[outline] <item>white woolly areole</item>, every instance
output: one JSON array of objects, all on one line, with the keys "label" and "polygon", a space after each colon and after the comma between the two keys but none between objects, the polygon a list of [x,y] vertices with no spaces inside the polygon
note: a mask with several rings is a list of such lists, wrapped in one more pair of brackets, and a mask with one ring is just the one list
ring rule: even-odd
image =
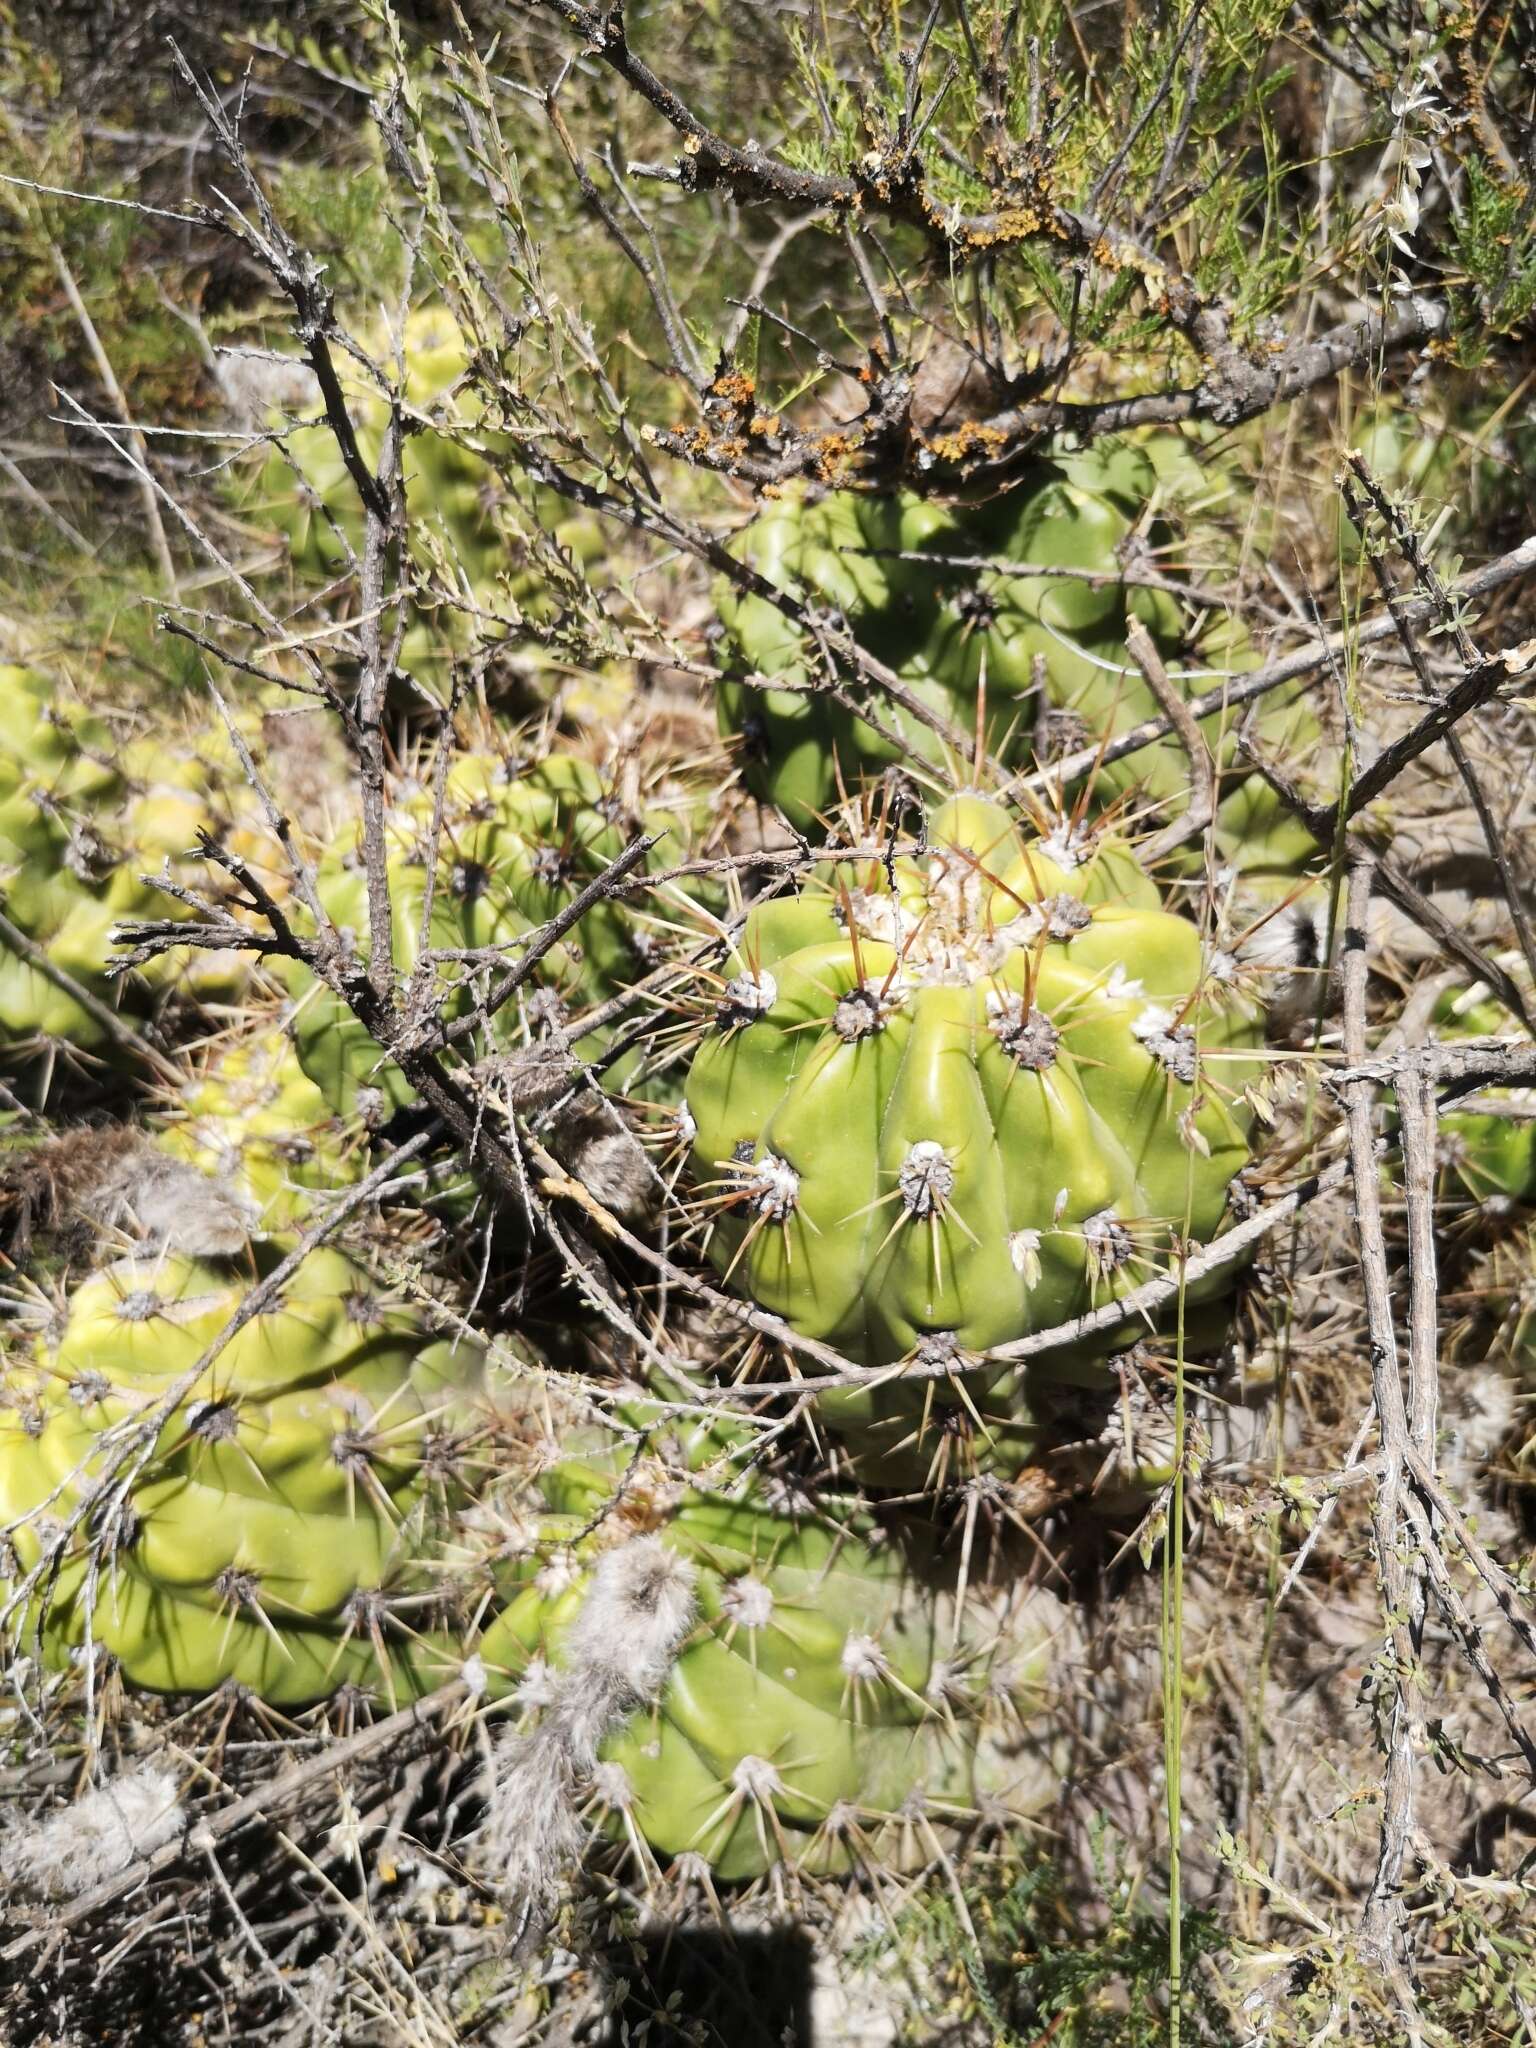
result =
[{"label": "white woolly areole", "polygon": [[844,992],[834,1008],[832,1020],[834,1030],[845,1043],[852,1043],[885,1028],[891,1018],[902,1008],[905,998],[905,985],[894,977],[877,981],[866,981]]},{"label": "white woolly areole", "polygon": [[698,1127],[696,1120],[686,1102],[682,1102],[676,1113],[676,1133],[680,1142],[686,1145],[691,1145],[697,1134]]},{"label": "white woolly areole", "polygon": [[1132,1035],[1144,1045],[1160,1037],[1166,1036],[1174,1027],[1174,1012],[1163,1005],[1148,1002],[1131,1024],[1130,1028]]},{"label": "white woolly areole", "polygon": [[182,1834],[186,1825],[173,1774],[149,1762],[132,1767],[32,1828],[21,1828],[0,1846],[0,1873],[13,1883],[52,1898],[80,1896]]},{"label": "white woolly areole", "polygon": [[1043,899],[1035,906],[1036,930],[1042,929],[1051,940],[1066,942],[1092,924],[1092,910],[1079,899],[1068,894],[1062,893]]},{"label": "white woolly areole", "polygon": [[769,1011],[777,999],[778,990],[775,978],[766,969],[749,971],[732,979],[726,984],[718,1010],[720,1021],[725,1024],[750,1021]]},{"label": "white woolly areole", "polygon": [[1197,1050],[1194,1032],[1187,1026],[1178,1024],[1172,1011],[1159,1004],[1147,1004],[1130,1025],[1132,1036],[1176,1079],[1192,1083],[1195,1078]]},{"label": "white woolly areole", "polygon": [[934,1661],[925,1688],[925,1695],[936,1703],[957,1702],[967,1697],[963,1670],[960,1665],[942,1659]]},{"label": "white woolly areole", "polygon": [[981,878],[968,869],[962,877],[948,874],[930,887],[927,908],[921,913],[908,912],[888,894],[859,890],[849,896],[853,922],[861,936],[890,946],[901,958],[903,980],[911,986],[970,985],[998,972],[1012,951],[1031,943],[1039,927],[1032,911],[1003,926],[992,927],[982,919]]},{"label": "white woolly areole", "polygon": [[1040,849],[1055,865],[1069,871],[1076,869],[1091,855],[1097,837],[1085,823],[1063,818],[1057,823],[1049,835],[1041,840]]},{"label": "white woolly areole", "polygon": [[845,1639],[840,1655],[840,1663],[845,1676],[854,1681],[876,1681],[889,1675],[890,1664],[877,1639],[870,1635],[851,1632]]},{"label": "white woolly areole", "polygon": [[801,1177],[788,1162],[777,1155],[767,1154],[760,1160],[744,1165],[739,1169],[742,1179],[753,1191],[750,1198],[754,1208],[760,1213],[776,1220],[784,1220],[797,1206]]},{"label": "white woolly areole", "polygon": [[898,1185],[903,1204],[910,1215],[920,1218],[942,1213],[954,1190],[956,1175],[945,1146],[932,1139],[912,1143],[899,1170]]},{"label": "white woolly areole", "polygon": [[1017,992],[992,990],[987,995],[987,1009],[989,1026],[1002,1049],[1022,1067],[1034,1071],[1043,1071],[1053,1065],[1058,1055],[1061,1032],[1043,1012],[1027,1004],[1025,998]]},{"label": "white woolly areole", "polygon": [[749,1754],[742,1757],[732,1771],[731,1782],[734,1789],[759,1802],[766,1803],[783,1790],[783,1781],[777,1768],[767,1759]]},{"label": "white woolly areole", "polygon": [[1139,1000],[1145,995],[1144,984],[1138,979],[1131,976],[1122,963],[1117,963],[1112,970],[1105,985],[1105,994],[1109,999],[1117,1001]]},{"label": "white woolly areole", "polygon": [[1125,1224],[1108,1208],[1085,1219],[1082,1225],[1082,1235],[1092,1265],[1100,1276],[1107,1277],[1129,1262],[1135,1251],[1131,1235]]},{"label": "white woolly areole", "polygon": [[763,1581],[746,1573],[731,1580],[723,1587],[720,1597],[721,1613],[730,1623],[749,1629],[757,1629],[768,1625],[773,1616],[775,1601],[771,1588]]},{"label": "white woolly areole", "polygon": [[484,1661],[477,1653],[462,1661],[459,1673],[460,1679],[472,1697],[481,1697],[486,1692],[489,1674]]}]

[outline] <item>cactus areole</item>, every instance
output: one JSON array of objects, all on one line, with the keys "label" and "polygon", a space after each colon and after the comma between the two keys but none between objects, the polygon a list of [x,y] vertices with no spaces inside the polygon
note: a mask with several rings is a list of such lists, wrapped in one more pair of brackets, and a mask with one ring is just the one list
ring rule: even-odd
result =
[{"label": "cactus areole", "polygon": [[[925,854],[827,869],[801,895],[767,901],[748,916],[687,1083],[692,1173],[713,1259],[742,1293],[853,1359],[875,1366],[963,1359],[1071,1319],[1168,1269],[1174,1240],[1208,1240],[1220,1226],[1232,1175],[1245,1163],[1256,1022],[1193,924],[1168,912],[1126,843],[1064,825],[1044,837],[1023,834],[1000,804],[964,794],[932,815]],[[1096,1376],[1110,1338],[1044,1360],[1059,1377]]]}]

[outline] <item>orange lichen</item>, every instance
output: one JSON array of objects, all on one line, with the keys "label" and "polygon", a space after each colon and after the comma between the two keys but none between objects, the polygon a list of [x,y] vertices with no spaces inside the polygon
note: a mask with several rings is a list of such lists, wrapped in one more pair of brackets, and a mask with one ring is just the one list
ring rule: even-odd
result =
[{"label": "orange lichen", "polygon": [[989,227],[972,226],[965,234],[966,245],[977,250],[1006,245],[1037,235],[1048,226],[1041,214],[1034,207],[1016,206],[998,211]]},{"label": "orange lichen", "polygon": [[751,406],[755,397],[755,378],[739,368],[733,368],[720,374],[710,386],[711,394],[744,409]]},{"label": "orange lichen", "polygon": [[953,430],[923,441],[923,445],[940,461],[957,464],[976,456],[995,455],[1007,447],[1008,437],[1002,430],[979,421],[966,421]]}]

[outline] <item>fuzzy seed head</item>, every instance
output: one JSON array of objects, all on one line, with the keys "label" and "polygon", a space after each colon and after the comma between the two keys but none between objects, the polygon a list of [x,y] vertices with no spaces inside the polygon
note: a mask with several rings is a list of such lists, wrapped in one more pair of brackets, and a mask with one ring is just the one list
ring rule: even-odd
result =
[{"label": "fuzzy seed head", "polygon": [[555,1552],[535,1577],[534,1584],[541,1597],[546,1600],[558,1600],[582,1575],[582,1568],[573,1551],[566,1549]]},{"label": "fuzzy seed head", "polygon": [[31,1828],[14,1827],[0,1852],[0,1874],[13,1883],[51,1898],[78,1896],[129,1868],[137,1858],[149,1855],[181,1833],[186,1823],[172,1772],[147,1762],[133,1767]]},{"label": "fuzzy seed head", "polygon": [[1019,993],[990,994],[987,1003],[990,1026],[1000,1046],[1023,1068],[1033,1071],[1046,1071],[1056,1062],[1061,1038],[1060,1030],[1042,1012],[1028,1005]]},{"label": "fuzzy seed head", "polygon": [[591,1781],[593,1795],[600,1805],[609,1810],[623,1811],[633,1804],[633,1789],[627,1773],[621,1764],[609,1761],[598,1763],[592,1774]]},{"label": "fuzzy seed head", "polygon": [[954,1167],[945,1148],[934,1140],[915,1142],[910,1148],[898,1174],[898,1185],[902,1201],[909,1215],[916,1219],[942,1214],[954,1190],[956,1176]]},{"label": "fuzzy seed head", "polygon": [[545,1708],[557,1698],[557,1680],[546,1660],[536,1653],[530,1659],[513,1693],[514,1701],[522,1708]]},{"label": "fuzzy seed head", "polygon": [[1022,1229],[1010,1234],[1008,1241],[1009,1256],[1016,1272],[1024,1279],[1026,1286],[1036,1285],[1041,1277],[1040,1253],[1043,1233],[1037,1229]]}]

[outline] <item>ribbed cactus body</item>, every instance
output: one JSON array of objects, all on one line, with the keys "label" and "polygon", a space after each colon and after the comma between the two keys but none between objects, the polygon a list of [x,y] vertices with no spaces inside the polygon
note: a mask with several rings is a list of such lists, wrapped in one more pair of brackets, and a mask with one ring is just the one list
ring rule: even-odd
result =
[{"label": "ribbed cactus body", "polygon": [[[154,1690],[202,1692],[232,1678],[273,1702],[305,1702],[349,1683],[408,1693],[437,1681],[445,1667],[427,1636],[431,1608],[416,1568],[442,1497],[453,1486],[455,1436],[473,1424],[484,1368],[477,1348],[435,1340],[415,1313],[390,1304],[341,1253],[311,1252],[271,1306],[249,1319],[164,1417],[157,1410],[239,1307],[251,1280],[177,1255],[124,1260],[86,1281],[72,1296],[62,1333],[8,1362],[0,1424],[0,1513],[22,1572],[46,1562],[27,1615],[54,1664],[90,1640],[113,1653],[130,1683]],[[278,1247],[257,1253],[258,1271],[271,1269]]]},{"label": "ribbed cactus body", "polygon": [[[1536,1089],[1528,1087],[1482,1091],[1489,1104],[1487,1112],[1446,1110],[1438,1120],[1440,1154],[1447,1176],[1471,1202],[1503,1208],[1511,1203],[1536,1204]],[[1480,986],[1444,995],[1436,1006],[1433,1029],[1442,1040],[1490,1037],[1519,1038],[1517,1021]]]},{"label": "ribbed cactus body", "polygon": [[[6,918],[62,974],[102,1004],[141,1011],[172,986],[212,1000],[237,994],[247,974],[246,962],[236,953],[208,952],[163,955],[118,982],[108,971],[120,955],[112,940],[121,921],[188,918],[192,909],[141,879],[167,868],[182,883],[204,879],[184,858],[195,849],[198,831],[212,823],[206,799],[208,766],[199,756],[135,738],[125,741],[55,679],[31,670],[0,667],[0,896]],[[94,1051],[108,1042],[107,1030],[86,1002],[17,950],[0,942],[0,1043],[53,1040]]]},{"label": "ribbed cactus body", "polygon": [[[1119,1296],[1167,1266],[1174,1238],[1206,1240],[1219,1229],[1231,1177],[1246,1161],[1254,1026],[1190,923],[1161,909],[1157,891],[1126,846],[1063,829],[1050,840],[1023,836],[1002,806],[963,796],[932,815],[927,854],[896,860],[894,894],[882,860],[846,864],[797,896],[766,902],[750,914],[686,1085],[694,1181],[713,1259],[740,1291],[865,1365],[942,1364],[1013,1341]],[[956,1399],[942,1376],[923,1389],[896,1378],[823,1397],[830,1424],[856,1431],[882,1413],[911,1421],[914,1401]],[[1094,1375],[1108,1338],[1054,1354],[1045,1368],[1057,1376]]]},{"label": "ribbed cactus body", "polygon": [[[1160,495],[1159,471],[1147,451],[1128,442],[1110,442],[1037,464],[1011,489],[981,504],[944,507],[909,493],[887,499],[839,491],[813,501],[787,496],[767,507],[731,545],[744,563],[809,607],[844,619],[857,641],[964,737],[965,757],[946,763],[952,774],[965,768],[978,727],[991,753],[1008,762],[1048,761],[1162,715],[1159,701],[1125,648],[1129,622],[1139,618],[1189,696],[1256,664],[1245,636],[1221,622],[1202,624],[1166,590],[1123,581],[1124,558]],[[771,689],[724,681],[718,694],[722,732],[741,738],[746,784],[808,831],[861,783],[888,767],[944,760],[943,743],[912,712],[872,693],[885,735],[811,683],[822,675],[812,638],[762,594],[741,592],[722,578],[716,592],[728,650],[739,665],[776,681]],[[1133,793],[1165,806],[1182,807],[1190,775],[1181,742],[1168,736],[1095,773],[1098,802]],[[1281,750],[1316,737],[1310,715],[1289,708],[1260,717],[1265,744]],[[1233,768],[1232,715],[1209,717],[1202,729],[1224,774]],[[1224,815],[1217,821],[1225,858],[1242,856],[1243,829]],[[1254,788],[1249,803],[1268,800],[1271,830],[1291,838],[1272,795]],[[1305,860],[1312,842],[1302,837],[1293,851]]]},{"label": "ribbed cactus body", "polygon": [[[596,767],[573,756],[552,756],[532,766],[509,768],[490,756],[471,756],[454,765],[434,884],[428,943],[442,955],[431,980],[447,1020],[458,1019],[519,959],[523,942],[573,902],[642,829],[662,835],[644,863],[654,873],[682,858],[685,834],[676,813],[657,810],[632,818],[617,804]],[[601,1002],[647,973],[670,911],[664,898],[644,909],[634,897],[595,902],[573,928],[542,955],[535,971],[491,1021],[492,1041],[504,1047],[526,1043],[547,1026]],[[347,1116],[363,1107],[373,1118],[411,1099],[410,1087],[340,998],[301,969],[290,976],[298,1058],[329,1104]],[[403,983],[418,967],[428,878],[426,851],[431,804],[423,795],[395,811],[389,829],[394,961]],[[351,932],[361,958],[368,958],[367,882],[355,829],[329,851],[320,867],[320,897],[338,928]],[[577,1055],[594,1058],[606,1041],[580,1041]]]},{"label": "ribbed cactus body", "polygon": [[360,1132],[347,1128],[300,1066],[290,1037],[279,1025],[269,1025],[222,1047],[186,1085],[158,1135],[161,1148],[226,1185],[250,1211],[253,1227],[269,1233],[296,1227],[310,1214],[316,1192],[343,1187],[357,1178],[363,1158]]},{"label": "ribbed cactus body", "polygon": [[[696,1567],[697,1619],[656,1705],[639,1709],[605,1743],[594,1805],[633,1828],[663,1857],[693,1851],[726,1878],[749,1877],[782,1860],[826,1872],[899,1856],[895,1838],[908,1829],[925,1860],[937,1826],[974,1817],[982,1805],[1016,1813],[1036,1811],[1053,1793],[1055,1774],[1038,1723],[1057,1611],[1038,1595],[973,1626],[960,1622],[918,1531],[883,1538],[867,1524],[771,1510],[757,1497],[731,1500],[673,1486],[647,1517],[662,1541]],[[545,1479],[557,1512],[541,1533],[542,1566],[504,1609],[479,1647],[496,1691],[521,1682],[525,1699],[539,1699],[541,1664],[560,1670],[566,1635],[587,1594],[594,1539],[559,1549],[562,1533],[574,1540],[613,1495],[615,1471],[566,1463]],[[611,1521],[596,1542],[615,1540]]]}]

